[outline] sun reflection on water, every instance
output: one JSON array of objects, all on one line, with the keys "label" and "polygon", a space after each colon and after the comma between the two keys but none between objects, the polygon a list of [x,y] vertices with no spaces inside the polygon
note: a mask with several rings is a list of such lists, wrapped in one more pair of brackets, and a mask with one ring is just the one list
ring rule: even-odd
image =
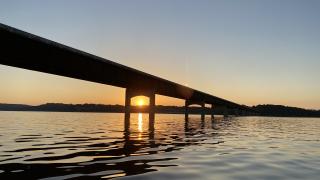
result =
[{"label": "sun reflection on water", "polygon": [[143,118],[142,113],[139,113],[138,116],[138,130],[139,134],[138,135],[138,139],[141,140],[142,139],[143,125]]},{"label": "sun reflection on water", "polygon": [[142,113],[139,113],[138,116],[138,131],[141,132],[143,131],[143,118]]}]

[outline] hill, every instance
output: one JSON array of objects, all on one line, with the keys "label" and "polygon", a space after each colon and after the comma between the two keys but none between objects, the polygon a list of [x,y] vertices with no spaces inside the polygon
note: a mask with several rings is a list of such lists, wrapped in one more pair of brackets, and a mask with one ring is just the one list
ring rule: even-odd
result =
[{"label": "hill", "polygon": [[262,116],[270,116],[289,117],[320,117],[320,110],[313,110],[300,108],[296,107],[292,107],[280,105],[274,105],[269,104],[265,105],[261,105],[253,106],[253,110],[257,111]]},{"label": "hill", "polygon": [[[110,112],[117,113],[124,112],[124,105],[115,105],[93,104],[74,104],[52,103],[48,103],[37,106],[26,105],[22,104],[8,104],[0,103],[0,111],[38,111],[61,112]],[[312,110],[294,107],[285,106],[281,105],[275,105],[268,104],[264,105],[251,106],[253,107],[251,108],[262,116],[267,116],[290,117],[320,117],[320,110]],[[155,109],[157,113],[182,114],[184,113],[184,107],[178,106],[165,106],[157,105]],[[132,112],[148,112],[148,106],[132,106]],[[201,107],[190,107],[190,114],[201,114]],[[215,114],[223,114],[223,110],[219,108],[215,109]],[[205,113],[210,114],[210,108],[207,108]],[[233,112],[228,112],[231,114]]]}]

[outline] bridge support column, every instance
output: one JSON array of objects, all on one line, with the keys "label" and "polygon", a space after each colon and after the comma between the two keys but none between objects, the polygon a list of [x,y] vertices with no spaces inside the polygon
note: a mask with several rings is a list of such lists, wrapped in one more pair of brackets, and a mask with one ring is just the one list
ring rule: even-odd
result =
[{"label": "bridge support column", "polygon": [[155,93],[153,92],[154,93],[150,93],[149,98],[149,130],[154,131],[154,127],[155,111]]},{"label": "bridge support column", "polygon": [[204,120],[205,118],[206,109],[205,108],[205,104],[203,101],[201,104],[201,120]]},{"label": "bridge support column", "polygon": [[228,114],[228,110],[224,105],[223,110],[223,115],[225,118],[228,117],[229,113]]},{"label": "bridge support column", "polygon": [[189,111],[189,103],[190,105],[189,100],[185,100],[185,120],[188,121]]},{"label": "bridge support column", "polygon": [[194,104],[202,106],[201,107],[201,112],[200,110],[201,116],[201,120],[204,120],[205,118],[206,111],[205,106],[205,102],[201,101],[202,102],[196,101],[195,101],[187,99],[186,101],[185,99],[185,119],[188,120],[189,110],[189,106]]},{"label": "bridge support column", "polygon": [[238,109],[234,109],[234,114],[235,116],[239,116],[239,110]]},{"label": "bridge support column", "polygon": [[154,130],[155,109],[155,92],[154,90],[134,89],[128,88],[126,89],[125,102],[125,128],[129,128],[130,124],[131,103],[131,98],[136,96],[140,96],[140,95],[149,97],[149,130]]},{"label": "bridge support column", "polygon": [[125,119],[124,126],[126,131],[129,130],[130,126],[130,120],[131,104],[131,97],[130,90],[128,89],[126,89],[125,98]]},{"label": "bridge support column", "polygon": [[211,118],[213,121],[214,117],[214,104],[211,104]]}]

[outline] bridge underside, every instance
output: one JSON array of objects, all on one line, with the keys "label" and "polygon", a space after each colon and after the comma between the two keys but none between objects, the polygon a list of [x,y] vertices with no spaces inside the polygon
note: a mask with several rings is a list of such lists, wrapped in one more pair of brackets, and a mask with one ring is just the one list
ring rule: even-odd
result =
[{"label": "bridge underside", "polygon": [[52,41],[27,33],[5,25],[0,24],[0,46],[1,50],[0,57],[0,64],[27,69],[47,73],[68,77],[125,88],[126,88],[126,115],[130,114],[130,99],[135,96],[140,95],[144,95],[150,98],[150,117],[154,117],[155,94],[157,94],[186,100],[186,113],[188,113],[188,106],[192,104],[200,104],[203,108],[205,104],[210,104],[214,107],[223,107],[231,109],[237,109],[240,111],[251,111],[248,107],[193,89],[149,74],[111,61]]}]

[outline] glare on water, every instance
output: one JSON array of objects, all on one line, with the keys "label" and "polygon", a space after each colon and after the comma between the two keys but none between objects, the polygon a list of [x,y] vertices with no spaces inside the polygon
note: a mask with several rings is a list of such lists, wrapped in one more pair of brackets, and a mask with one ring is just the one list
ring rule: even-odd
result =
[{"label": "glare on water", "polygon": [[142,113],[138,113],[138,132],[139,132],[138,136],[138,140],[141,140],[142,139],[143,125],[143,118]]},{"label": "glare on water", "polygon": [[143,131],[143,120],[142,113],[138,113],[138,131],[141,132]]}]

